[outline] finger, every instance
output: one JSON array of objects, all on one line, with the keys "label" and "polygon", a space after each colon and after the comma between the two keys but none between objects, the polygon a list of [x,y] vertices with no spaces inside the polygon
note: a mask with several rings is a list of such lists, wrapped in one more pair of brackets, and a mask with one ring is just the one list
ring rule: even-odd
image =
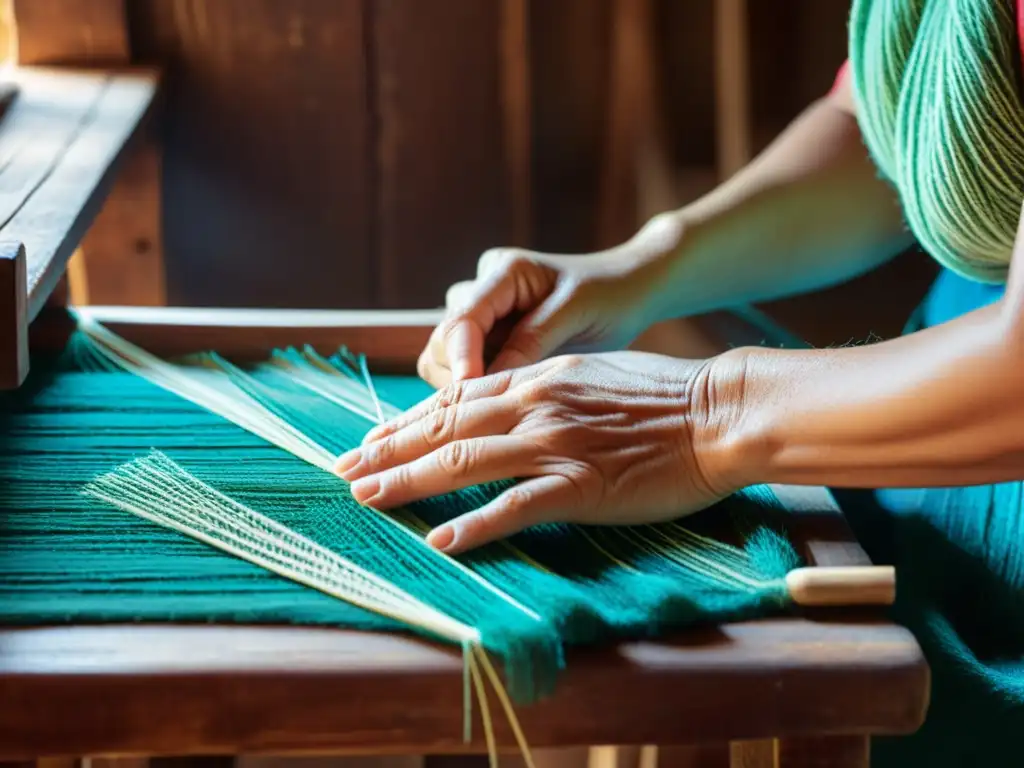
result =
[{"label": "finger", "polygon": [[349,482],[414,461],[454,441],[482,437],[508,434],[519,420],[518,410],[510,400],[498,396],[431,411],[422,418],[405,426],[389,436],[351,451],[339,458],[334,471]]},{"label": "finger", "polygon": [[466,318],[451,325],[445,343],[445,354],[448,360],[452,381],[458,381],[478,377],[484,375],[484,345],[486,333],[480,323],[475,318]]},{"label": "finger", "polygon": [[449,554],[458,554],[510,536],[530,526],[548,522],[571,519],[576,499],[570,482],[560,475],[548,475],[527,480],[509,489],[481,508],[458,517],[434,529],[426,538],[429,544]]},{"label": "finger", "polygon": [[423,418],[433,411],[480,399],[499,396],[507,392],[512,380],[506,373],[481,378],[452,383],[442,388],[432,395],[395,418],[370,430],[362,440],[363,445],[382,439]]},{"label": "finger", "polygon": [[536,471],[538,453],[539,449],[535,443],[518,436],[503,435],[455,441],[407,464],[400,465],[362,478],[350,485],[353,496],[359,503],[378,509],[387,509],[452,492],[476,485],[527,475]]},{"label": "finger", "polygon": [[428,346],[421,354],[417,362],[416,370],[421,379],[436,389],[441,389],[451,383],[451,372],[447,365],[438,363],[434,358]]},{"label": "finger", "polygon": [[475,285],[475,281],[464,281],[453,284],[446,293],[446,307],[449,312],[456,312],[462,309],[468,304],[469,300],[472,296]]},{"label": "finger", "polygon": [[511,332],[505,344],[488,369],[487,373],[495,373],[531,365],[549,356],[574,337],[579,324],[563,311],[573,287],[566,286],[558,289],[543,303],[519,322]]},{"label": "finger", "polygon": [[517,314],[530,311],[550,293],[553,287],[553,279],[541,270],[524,268],[528,265],[537,267],[529,258],[537,258],[523,252],[495,250],[483,255],[478,266],[478,279],[471,286],[459,289],[457,297],[462,309],[453,314],[442,333],[445,350],[434,350],[435,358],[440,362],[447,364],[456,380],[482,376],[485,372],[485,344],[500,322]]}]

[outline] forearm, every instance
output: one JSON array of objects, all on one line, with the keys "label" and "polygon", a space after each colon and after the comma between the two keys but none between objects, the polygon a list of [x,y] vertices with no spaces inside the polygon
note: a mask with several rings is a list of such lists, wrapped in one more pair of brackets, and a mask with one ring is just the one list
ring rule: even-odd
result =
[{"label": "forearm", "polygon": [[727,353],[710,365],[707,390],[712,407],[705,428],[718,433],[705,439],[712,472],[738,473],[741,483],[782,483],[853,487],[943,487],[994,483],[1024,479],[1024,349],[1001,302],[938,327],[874,345],[830,350],[796,351],[745,348]]},{"label": "forearm", "polygon": [[656,281],[656,295],[651,312],[656,320],[793,295],[841,283],[893,257],[909,244],[895,191],[880,178],[863,145],[855,118],[832,99],[825,99],[811,106],[753,163],[709,195],[673,214],[682,223],[680,246]]}]

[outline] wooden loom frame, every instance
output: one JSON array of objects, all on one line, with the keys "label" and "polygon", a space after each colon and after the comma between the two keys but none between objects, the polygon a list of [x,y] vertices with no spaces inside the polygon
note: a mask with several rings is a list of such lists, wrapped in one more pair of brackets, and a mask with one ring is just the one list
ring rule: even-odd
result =
[{"label": "wooden loom frame", "polygon": [[[0,699],[10,705],[0,709],[0,758],[21,759],[43,755],[337,752],[438,753],[482,749],[482,743],[461,744],[462,670],[459,652],[411,638],[326,629],[226,627],[137,626],[10,629],[0,630]],[[822,612],[687,632],[672,641],[627,643],[605,650],[574,653],[555,697],[519,713],[534,748],[598,744],[655,745],[750,741],[774,755],[787,744],[813,741],[853,758],[866,757],[869,735],[912,732],[922,723],[928,700],[929,670],[911,633],[880,618],[876,611]],[[438,316],[435,312],[331,312],[92,307],[84,310],[115,332],[156,354],[171,355],[211,348],[237,360],[252,360],[280,345],[310,343],[324,353],[343,345],[368,352],[375,367],[409,371]],[[863,565],[869,562],[825,489],[779,487],[777,493],[795,517],[794,527],[803,552],[814,565]],[[50,309],[35,326],[41,341],[67,322],[60,310]],[[515,747],[510,731],[500,722],[497,735],[504,748]],[[103,707],[79,707],[101,695],[107,699]]]},{"label": "wooden loom frame", "polygon": [[[462,665],[457,651],[404,637],[327,629],[157,626],[101,627],[0,628],[0,761],[70,756],[139,756],[266,753],[422,753],[482,751],[483,744],[462,745]],[[869,610],[852,614],[832,611],[688,632],[665,642],[626,643],[606,650],[574,653],[555,698],[519,712],[533,748],[602,744],[627,746],[729,743],[737,766],[866,766],[869,735],[911,733],[923,722],[929,695],[929,670],[912,635]],[[56,158],[45,183],[27,190],[16,215],[0,225],[0,389],[18,386],[26,376],[30,345],[58,342],[67,329],[65,268],[123,171],[124,149],[138,140],[157,90],[158,72],[24,69],[25,74],[46,78],[134,78],[148,84],[134,108],[106,125],[107,153],[82,153],[93,161],[75,165]],[[437,312],[342,312],[151,309],[95,306],[87,310],[118,334],[157,354],[170,355],[213,348],[234,359],[256,359],[275,347],[309,343],[328,353],[343,344],[367,353],[374,370],[409,371],[437,318]],[[799,518],[800,543],[813,564],[862,565],[868,561],[825,489],[778,488],[779,497]],[[71,60],[111,66],[122,63],[126,48],[123,31],[91,37],[80,51],[75,40],[60,41],[60,49],[33,51],[31,63]],[[83,13],[116,18],[121,0],[70,0]],[[506,723],[497,720],[498,738],[505,748],[515,747]],[[39,0],[14,0],[23,9],[39,9]],[[56,182],[73,178],[75,194]],[[737,138],[732,155],[743,154]]]}]

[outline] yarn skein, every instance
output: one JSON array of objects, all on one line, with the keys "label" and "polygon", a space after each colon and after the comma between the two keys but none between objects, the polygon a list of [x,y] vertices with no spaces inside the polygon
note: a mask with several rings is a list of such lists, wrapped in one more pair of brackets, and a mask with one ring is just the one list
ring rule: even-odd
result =
[{"label": "yarn skein", "polygon": [[1024,196],[1024,112],[1017,75],[1019,64],[1013,0],[854,0],[849,27],[850,68],[859,124],[868,149],[880,172],[898,191],[909,228],[922,247],[942,265],[971,280],[996,284],[1006,282]]}]

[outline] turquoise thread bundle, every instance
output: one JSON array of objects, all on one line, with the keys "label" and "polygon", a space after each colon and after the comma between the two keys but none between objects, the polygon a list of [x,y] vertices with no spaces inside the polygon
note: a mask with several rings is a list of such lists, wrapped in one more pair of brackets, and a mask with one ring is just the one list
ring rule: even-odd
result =
[{"label": "turquoise thread bundle", "polygon": [[849,55],[858,119],[866,144],[882,175],[898,189],[908,225],[920,244],[940,263],[967,278],[986,283],[1005,283],[1024,199],[1024,104],[1021,97],[1020,62],[1013,0],[854,0],[849,29]]},{"label": "turquoise thread bundle", "polygon": [[[27,389],[5,395],[0,441],[0,547],[0,622],[9,623],[116,621],[211,621],[315,624],[405,631],[409,628],[300,586],[81,494],[87,483],[156,448],[217,490],[352,559],[400,587],[479,628],[487,650],[502,661],[513,699],[527,703],[550,692],[564,663],[564,647],[656,635],[693,624],[759,616],[784,610],[787,603],[782,577],[798,563],[790,544],[767,529],[756,526],[745,550],[700,537],[697,532],[730,509],[741,518],[754,519],[777,502],[763,489],[753,489],[682,525],[586,529],[569,526],[547,526],[528,531],[511,540],[521,557],[499,543],[461,560],[472,573],[542,616],[533,622],[457,571],[441,569],[352,500],[340,480],[302,461],[221,418],[131,374],[111,371],[84,346],[72,346],[71,369],[37,372]],[[357,442],[371,423],[292,385],[270,365],[237,373],[265,403],[287,419],[310,418],[335,451]],[[477,488],[410,506],[407,514],[431,525],[492,497],[498,486]],[[404,378],[386,378],[375,381],[383,399],[405,407],[425,395],[422,383]],[[728,576],[693,569],[694,554],[711,561]],[[329,362],[340,370],[351,368],[340,357]]]}]

